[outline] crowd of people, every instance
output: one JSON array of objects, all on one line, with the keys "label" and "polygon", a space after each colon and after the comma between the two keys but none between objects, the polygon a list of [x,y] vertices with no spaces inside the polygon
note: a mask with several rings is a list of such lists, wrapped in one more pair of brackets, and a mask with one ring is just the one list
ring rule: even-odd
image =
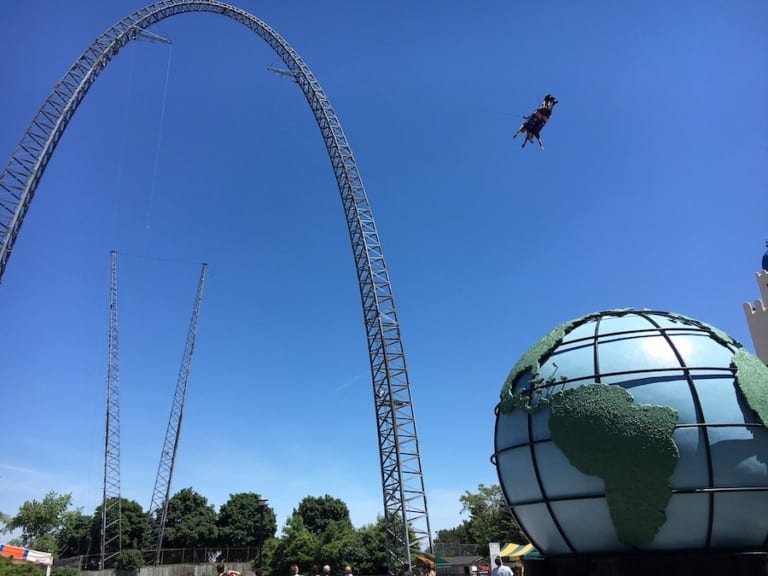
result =
[{"label": "crowd of people", "polygon": [[[307,576],[331,576],[331,567],[325,564],[320,570],[317,565],[312,565],[309,569]],[[216,569],[219,576],[241,576],[239,571],[231,569],[227,569],[224,564],[217,564]],[[298,564],[292,564],[289,568],[289,576],[302,576]],[[354,576],[354,571],[350,565],[345,565],[341,576]],[[256,568],[254,572],[245,572],[242,576],[262,576],[262,568]]]},{"label": "crowd of people", "polygon": [[[406,562],[398,572],[397,576],[436,576],[434,568],[428,565],[412,568]],[[495,566],[492,570],[490,576],[515,576],[513,570],[508,566],[504,565],[502,559],[497,556],[494,560]],[[316,564],[309,567],[308,576],[331,576],[331,567],[326,564],[320,569]],[[241,576],[241,573],[235,570],[228,569],[222,564],[218,564],[217,569],[219,576]],[[302,576],[298,564],[292,564],[289,568],[289,576]],[[356,576],[353,568],[349,565],[345,565],[341,576]],[[257,568],[253,576],[262,576],[261,569]],[[245,576],[251,576],[247,572]]]}]

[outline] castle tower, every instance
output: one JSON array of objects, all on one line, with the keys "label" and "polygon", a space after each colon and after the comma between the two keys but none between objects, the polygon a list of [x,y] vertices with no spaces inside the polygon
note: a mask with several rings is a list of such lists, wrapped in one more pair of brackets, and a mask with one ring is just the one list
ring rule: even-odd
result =
[{"label": "castle tower", "polygon": [[[755,274],[761,295],[761,299],[755,301],[754,304],[746,303],[743,304],[753,341],[756,355],[765,363],[768,364],[768,255],[768,249],[762,257],[762,270]],[[765,246],[768,247],[768,241]]]}]

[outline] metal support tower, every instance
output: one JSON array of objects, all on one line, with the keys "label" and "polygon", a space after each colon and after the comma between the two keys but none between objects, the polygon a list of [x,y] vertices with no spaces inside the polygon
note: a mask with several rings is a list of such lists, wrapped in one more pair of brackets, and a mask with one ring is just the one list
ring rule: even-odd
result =
[{"label": "metal support tower", "polygon": [[153,561],[154,565],[160,565],[162,545],[167,515],[171,484],[178,445],[180,436],[184,405],[186,396],[195,344],[207,264],[203,263],[201,269],[197,292],[180,367],[168,423],[149,510],[153,524],[155,541],[155,548]]},{"label": "metal support tower", "polygon": [[70,119],[97,77],[110,61],[128,42],[137,38],[143,30],[168,17],[187,12],[209,12],[223,15],[248,27],[268,44],[285,65],[304,95],[313,113],[326,147],[336,179],[348,227],[359,284],[370,359],[379,443],[389,568],[394,573],[405,562],[411,563],[411,550],[431,551],[432,547],[426,499],[410,388],[396,310],[378,233],[364,187],[350,146],[329,100],[308,66],[288,43],[264,22],[244,11],[218,0],[163,0],[140,9],[124,18],[95,40],[76,61],[43,104],[0,177],[0,274],[1,278],[43,172]]},{"label": "metal support tower", "polygon": [[104,477],[101,522],[101,535],[99,569],[103,570],[108,567],[109,562],[121,552],[121,505],[120,482],[120,401],[117,289],[117,260],[116,251],[111,251],[111,275],[107,381]]}]

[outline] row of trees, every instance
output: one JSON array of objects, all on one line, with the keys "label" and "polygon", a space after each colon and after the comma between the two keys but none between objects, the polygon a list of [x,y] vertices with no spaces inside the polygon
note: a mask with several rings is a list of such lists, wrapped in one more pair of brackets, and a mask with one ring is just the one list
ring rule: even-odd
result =
[{"label": "row of trees", "polygon": [[[253,493],[235,494],[216,512],[213,506],[208,504],[207,499],[190,488],[186,488],[173,495],[169,501],[164,540],[164,548],[232,546],[256,546],[262,539],[273,538],[276,531],[276,518],[273,510],[266,506],[262,512],[260,495]],[[49,552],[60,558],[99,553],[102,516],[101,504],[90,516],[79,509],[71,510],[71,495],[50,492],[40,501],[34,500],[25,502],[14,517],[0,517],[4,522],[3,532],[20,531],[22,535],[15,541],[18,545]],[[120,498],[120,538],[122,549],[149,549],[153,547],[150,515],[136,501]],[[110,504],[106,507],[110,514],[117,514],[117,507]],[[118,550],[106,550],[110,554]],[[109,523],[116,519],[108,518]]]},{"label": "row of trees", "polygon": [[[380,518],[373,524],[356,529],[352,524],[346,502],[328,495],[321,497],[306,496],[287,520],[281,536],[277,537],[276,515],[257,492],[233,494],[217,512],[207,499],[189,487],[172,496],[169,502],[163,547],[170,548],[262,547],[265,571],[272,574],[286,574],[290,565],[295,563],[305,569],[313,564],[330,564],[338,574],[346,563],[365,575],[386,573],[387,565],[384,519]],[[79,509],[71,510],[71,495],[50,492],[40,501],[26,501],[14,516],[0,515],[3,526],[0,532],[20,531],[20,537],[13,543],[38,550],[51,552],[58,558],[98,554],[100,545],[101,505],[90,516]],[[499,485],[485,486],[481,484],[476,493],[467,491],[461,496],[462,512],[469,516],[459,526],[438,532],[436,542],[446,545],[476,543],[476,554],[486,555],[488,541],[523,542],[525,538],[507,510]],[[123,551],[151,550],[155,544],[151,539],[150,517],[136,501],[121,499],[121,538]]]}]

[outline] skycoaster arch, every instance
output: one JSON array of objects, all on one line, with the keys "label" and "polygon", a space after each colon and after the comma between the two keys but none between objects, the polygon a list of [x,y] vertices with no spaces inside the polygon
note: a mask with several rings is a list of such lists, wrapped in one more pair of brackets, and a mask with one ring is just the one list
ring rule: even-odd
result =
[{"label": "skycoaster arch", "polygon": [[0,176],[0,281],[4,273],[43,173],[68,124],[95,80],[122,48],[157,22],[176,15],[191,12],[219,13],[248,27],[269,45],[287,68],[302,91],[313,113],[325,144],[340,193],[351,242],[361,296],[371,369],[379,445],[389,568],[392,573],[411,560],[411,552],[418,548],[431,552],[432,546],[424,484],[408,375],[396,309],[377,229],[364,187],[349,144],[329,100],[309,68],[294,49],[267,24],[247,12],[217,0],[163,0],[144,7],[121,20],[96,39],[73,64],[40,108]]}]

